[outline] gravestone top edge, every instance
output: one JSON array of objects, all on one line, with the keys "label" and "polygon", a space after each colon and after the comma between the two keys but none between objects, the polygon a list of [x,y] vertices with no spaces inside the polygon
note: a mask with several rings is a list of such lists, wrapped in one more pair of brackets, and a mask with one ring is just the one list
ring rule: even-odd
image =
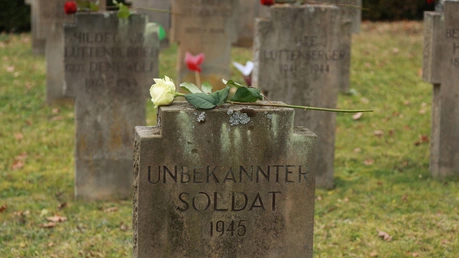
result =
[{"label": "gravestone top edge", "polygon": [[315,4],[312,3],[310,4],[295,5],[289,4],[276,5],[269,7],[272,9],[270,10],[277,9],[313,9],[317,8],[322,9],[329,9],[327,8],[334,9],[340,9],[338,6],[334,5]]},{"label": "gravestone top edge", "polygon": [[[250,105],[250,103],[246,104],[247,105],[241,104],[233,104],[227,103],[213,109],[204,110],[198,109],[189,104],[185,101],[175,101],[172,105],[164,106],[159,106],[159,112],[182,111],[205,112],[226,112],[230,109],[235,111],[243,109],[252,109],[255,111],[270,111],[277,110],[282,111],[289,110],[293,110],[293,108],[284,107],[270,106],[266,106]],[[277,105],[285,105],[286,103],[279,101],[273,101],[269,102],[265,101],[257,102],[258,103],[268,105],[271,103]]]}]

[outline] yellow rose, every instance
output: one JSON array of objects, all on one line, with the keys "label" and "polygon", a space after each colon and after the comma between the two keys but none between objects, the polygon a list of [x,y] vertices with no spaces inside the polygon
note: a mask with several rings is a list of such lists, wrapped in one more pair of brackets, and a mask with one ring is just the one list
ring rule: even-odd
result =
[{"label": "yellow rose", "polygon": [[153,103],[155,108],[156,108],[161,105],[170,105],[173,101],[176,95],[176,89],[175,85],[171,79],[168,77],[166,75],[164,79],[160,79],[156,78],[154,79],[155,83],[151,86],[150,91],[151,99]]}]

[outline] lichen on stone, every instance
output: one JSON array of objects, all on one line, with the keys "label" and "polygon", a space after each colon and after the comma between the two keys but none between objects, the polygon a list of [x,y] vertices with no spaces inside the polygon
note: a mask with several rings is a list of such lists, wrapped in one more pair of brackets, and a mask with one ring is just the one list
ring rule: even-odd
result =
[{"label": "lichen on stone", "polygon": [[267,119],[272,120],[273,116],[272,114],[268,113],[267,112],[266,117]]},{"label": "lichen on stone", "polygon": [[232,110],[228,110],[227,114],[230,116],[229,122],[231,126],[239,125],[243,125],[248,124],[251,120],[247,113],[235,112]]},{"label": "lichen on stone", "polygon": [[205,122],[206,117],[206,113],[204,112],[199,113],[199,115],[196,111],[194,114],[195,114],[197,118],[196,121],[200,123],[203,122]]}]

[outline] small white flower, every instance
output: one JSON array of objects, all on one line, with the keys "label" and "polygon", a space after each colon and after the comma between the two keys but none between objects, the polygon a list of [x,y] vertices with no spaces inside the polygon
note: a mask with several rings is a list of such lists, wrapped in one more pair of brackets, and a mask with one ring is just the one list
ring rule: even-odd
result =
[{"label": "small white flower", "polygon": [[162,105],[170,105],[173,101],[176,95],[176,88],[174,82],[168,77],[166,75],[164,79],[156,78],[154,78],[155,84],[151,85],[150,91],[151,99],[153,103],[155,108]]}]

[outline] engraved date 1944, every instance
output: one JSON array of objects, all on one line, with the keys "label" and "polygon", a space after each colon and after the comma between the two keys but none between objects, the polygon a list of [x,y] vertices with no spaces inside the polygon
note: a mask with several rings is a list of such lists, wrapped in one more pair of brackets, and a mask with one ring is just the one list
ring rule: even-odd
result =
[{"label": "engraved date 1944", "polygon": [[215,222],[213,221],[210,222],[210,235],[211,237],[216,236],[222,236],[226,234],[228,235],[235,236],[241,236],[241,237],[245,235],[247,231],[246,225],[246,221],[245,220],[241,220],[237,221],[233,220],[230,221],[225,223],[225,221],[220,220]]}]

